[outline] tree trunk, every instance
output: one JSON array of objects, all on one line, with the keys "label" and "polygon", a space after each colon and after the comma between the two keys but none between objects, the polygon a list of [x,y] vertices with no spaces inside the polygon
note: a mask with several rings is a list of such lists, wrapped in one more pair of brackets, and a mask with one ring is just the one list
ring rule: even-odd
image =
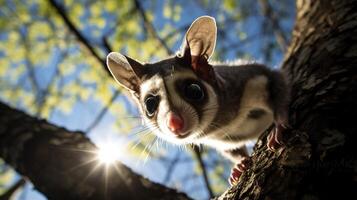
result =
[{"label": "tree trunk", "polygon": [[[355,117],[357,110],[357,2],[353,0],[297,0],[297,18],[292,41],[285,58],[283,69],[291,83],[290,128],[284,132],[285,147],[275,152],[268,151],[266,147],[266,133],[258,142],[252,157],[253,165],[241,177],[237,185],[231,188],[219,198],[228,199],[356,199],[357,182],[356,149],[355,145],[357,129]],[[66,130],[27,116],[0,103],[0,156],[22,174],[27,176],[41,192],[51,199],[187,199],[187,196],[148,181],[133,173],[118,162],[118,171],[111,170],[106,183],[105,178],[105,167],[102,166],[93,171],[96,162],[84,164],[94,156],[87,151],[95,150],[95,146],[81,134],[74,134]]]},{"label": "tree trunk", "polygon": [[104,199],[180,199],[189,199],[186,195],[167,188],[159,184],[153,183],[142,177],[134,173],[128,168],[118,162],[113,166],[107,168],[104,164],[98,165],[95,154],[96,148],[94,144],[80,132],[71,132],[65,129],[50,124],[44,120],[40,120],[29,116],[22,112],[18,111],[0,103],[0,156],[20,173],[29,178],[37,189],[50,199],[57,199],[61,200],[66,199],[91,199],[95,200]]},{"label": "tree trunk", "polygon": [[297,0],[297,17],[292,40],[283,64],[283,70],[287,75],[291,85],[290,123],[291,129],[284,131],[285,148],[273,153],[268,151],[266,147],[266,133],[256,146],[253,156],[253,167],[243,174],[238,184],[223,194],[220,198],[233,199],[312,199],[357,199],[357,175],[356,144],[357,126],[355,118],[357,111],[357,1],[353,0]]}]

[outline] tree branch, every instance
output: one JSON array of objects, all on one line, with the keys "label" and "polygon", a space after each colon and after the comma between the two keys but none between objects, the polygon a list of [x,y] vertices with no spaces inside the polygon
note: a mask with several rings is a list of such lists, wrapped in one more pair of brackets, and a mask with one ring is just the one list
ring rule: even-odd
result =
[{"label": "tree branch", "polygon": [[[63,6],[56,2],[56,0],[49,0],[49,2],[61,17],[67,26],[74,34],[77,38],[89,51],[98,61],[102,66],[105,71],[111,76],[110,72],[107,67],[106,64],[106,60],[98,55],[94,48],[90,43],[81,33],[75,26],[71,21],[67,15]],[[108,54],[111,50],[110,48],[108,49],[107,47]]]},{"label": "tree branch", "polygon": [[357,185],[356,176],[357,162],[355,141],[357,141],[355,118],[357,111],[357,75],[356,71],[357,57],[357,22],[357,6],[356,1],[350,0],[343,1],[335,0],[328,1],[320,0],[309,1],[297,0],[297,18],[294,29],[292,42],[285,56],[283,69],[291,86],[291,96],[289,124],[292,128],[283,132],[285,147],[275,152],[269,151],[266,146],[266,138],[268,133],[264,134],[257,143],[252,156],[253,164],[240,178],[238,184],[221,196],[221,198],[236,199],[357,199],[356,189]]},{"label": "tree branch", "polygon": [[96,156],[97,147],[81,132],[71,132],[65,129],[53,125],[45,121],[31,117],[20,111],[11,108],[0,102],[0,155],[8,164],[12,166],[21,174],[28,177],[39,191],[40,191],[50,199],[174,199],[189,199],[186,195],[152,182],[132,172],[130,169],[118,162],[109,166],[99,163]]}]

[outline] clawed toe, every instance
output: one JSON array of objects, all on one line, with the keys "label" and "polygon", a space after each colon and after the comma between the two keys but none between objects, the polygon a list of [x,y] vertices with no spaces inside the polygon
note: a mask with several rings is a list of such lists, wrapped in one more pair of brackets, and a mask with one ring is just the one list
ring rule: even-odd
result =
[{"label": "clawed toe", "polygon": [[240,175],[241,177],[242,171],[238,170],[240,169],[234,168],[233,167],[230,178],[230,183],[231,185],[235,185],[239,179]]},{"label": "clawed toe", "polygon": [[282,133],[283,130],[285,130],[285,127],[282,125],[278,124],[271,132],[268,136],[267,141],[268,139],[267,145],[268,149],[272,151],[274,151],[283,146]]},{"label": "clawed toe", "polygon": [[235,165],[231,172],[230,179],[229,177],[229,182],[232,186],[237,184],[238,181],[243,172],[249,168],[251,164],[251,159],[249,158],[245,158],[239,163]]}]

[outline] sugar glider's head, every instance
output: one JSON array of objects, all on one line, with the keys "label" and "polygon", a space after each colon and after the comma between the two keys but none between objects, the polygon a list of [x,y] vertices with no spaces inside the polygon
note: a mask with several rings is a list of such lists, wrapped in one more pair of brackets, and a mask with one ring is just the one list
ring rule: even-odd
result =
[{"label": "sugar glider's head", "polygon": [[203,137],[205,131],[210,125],[216,114],[218,107],[217,97],[214,89],[215,81],[215,76],[211,65],[209,65],[208,60],[213,53],[215,45],[217,30],[215,20],[207,16],[203,16],[194,21],[185,36],[180,52],[175,56],[156,63],[147,64],[143,64],[127,56],[114,52],[110,53],[107,57],[107,64],[116,81],[130,92],[137,103],[145,121],[152,129],[155,134],[160,137],[177,144],[184,144],[194,142],[196,138]]}]

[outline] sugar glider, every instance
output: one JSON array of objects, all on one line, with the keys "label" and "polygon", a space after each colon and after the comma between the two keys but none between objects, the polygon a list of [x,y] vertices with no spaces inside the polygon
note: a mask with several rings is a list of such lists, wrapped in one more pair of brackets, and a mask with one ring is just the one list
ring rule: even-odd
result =
[{"label": "sugar glider", "polygon": [[110,53],[107,57],[107,65],[113,76],[118,83],[129,91],[136,102],[146,123],[150,125],[157,136],[173,143],[181,145],[190,144],[205,145],[215,148],[237,164],[232,171],[230,182],[235,184],[241,173],[250,165],[245,145],[247,142],[257,138],[274,123],[275,127],[268,138],[268,148],[273,149],[280,145],[281,129],[287,122],[288,87],[281,73],[268,68],[264,64],[250,63],[241,64],[227,63],[213,64],[209,60],[214,51],[217,35],[217,28],[214,18],[207,16],[202,16],[194,21],[185,35],[181,48],[176,55],[164,59],[155,63],[142,63],[122,54],[115,52]]}]

